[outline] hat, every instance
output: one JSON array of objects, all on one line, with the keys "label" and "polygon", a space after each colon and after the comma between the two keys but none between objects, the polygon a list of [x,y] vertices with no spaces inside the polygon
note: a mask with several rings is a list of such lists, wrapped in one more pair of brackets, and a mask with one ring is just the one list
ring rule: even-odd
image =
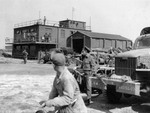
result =
[{"label": "hat", "polygon": [[86,46],[85,45],[84,50],[86,50],[89,54],[90,50],[87,46]]},{"label": "hat", "polygon": [[61,53],[54,53],[51,58],[53,64],[57,66],[64,66],[65,64],[65,60],[66,62],[65,56]]}]

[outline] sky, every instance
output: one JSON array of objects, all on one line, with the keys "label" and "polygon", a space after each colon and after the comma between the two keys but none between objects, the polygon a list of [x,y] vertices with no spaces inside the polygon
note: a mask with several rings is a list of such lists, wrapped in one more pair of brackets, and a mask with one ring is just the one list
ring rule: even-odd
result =
[{"label": "sky", "polygon": [[13,38],[13,34],[14,24],[15,24],[27,21],[35,20],[40,18],[43,19],[45,15],[47,19],[48,20],[55,21],[59,21],[69,19],[86,22],[86,26],[91,26],[91,30],[94,32],[102,33],[115,34],[120,35],[127,38],[132,40],[134,43],[134,41],[139,35],[141,30],[145,27],[146,27],[150,26],[150,0],[0,0],[0,49],[5,47],[5,37],[8,37]]}]

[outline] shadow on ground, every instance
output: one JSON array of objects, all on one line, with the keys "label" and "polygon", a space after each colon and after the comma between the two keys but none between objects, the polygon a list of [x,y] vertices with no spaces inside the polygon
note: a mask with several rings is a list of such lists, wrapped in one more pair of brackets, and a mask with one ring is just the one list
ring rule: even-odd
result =
[{"label": "shadow on ground", "polygon": [[[115,104],[109,103],[104,95],[100,94],[102,95],[97,96],[93,96],[92,99],[94,103],[88,106],[87,107],[91,110],[87,110],[89,111],[89,113],[149,113],[150,111],[150,99],[146,98],[136,97],[135,96],[128,98],[122,97],[122,98],[119,103]],[[86,98],[85,96],[84,99]],[[96,112],[95,111],[96,109]]]}]

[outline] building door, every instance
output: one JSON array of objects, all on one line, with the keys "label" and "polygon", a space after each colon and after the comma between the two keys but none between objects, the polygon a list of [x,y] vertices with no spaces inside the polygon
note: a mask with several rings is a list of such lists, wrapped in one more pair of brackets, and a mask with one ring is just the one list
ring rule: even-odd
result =
[{"label": "building door", "polygon": [[83,39],[73,39],[73,50],[77,53],[81,53],[81,52],[83,48],[83,44],[84,46],[83,41]]}]

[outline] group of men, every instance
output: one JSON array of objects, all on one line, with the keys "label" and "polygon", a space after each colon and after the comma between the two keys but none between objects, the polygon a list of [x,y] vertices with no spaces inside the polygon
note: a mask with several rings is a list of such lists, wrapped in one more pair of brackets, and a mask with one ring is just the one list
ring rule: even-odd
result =
[{"label": "group of men", "polygon": [[[86,86],[87,100],[83,101],[83,99],[80,93],[80,89],[78,84],[76,80],[72,74],[70,72],[65,65],[66,63],[66,59],[64,54],[62,53],[53,52],[53,53],[51,56],[51,61],[53,65],[54,70],[56,71],[56,75],[53,84],[52,89],[50,92],[48,100],[46,100],[39,102],[42,107],[42,109],[48,110],[49,108],[54,107],[55,109],[51,111],[47,112],[50,113],[56,113],[54,112],[61,113],[87,113],[87,110],[86,105],[88,105],[92,103],[91,98],[91,83],[90,78],[92,71],[94,68],[94,62],[92,58],[89,53],[90,52],[89,48],[85,47],[84,47],[82,51],[82,63],[80,68],[82,68],[84,72],[84,76],[86,84]],[[24,50],[22,54],[23,54],[24,63],[26,64],[27,62],[27,58],[28,54],[26,50]],[[41,112],[39,111],[35,112],[37,113]]]},{"label": "group of men", "polygon": [[[90,50],[86,47],[85,46],[82,52],[82,64],[80,68],[82,68],[83,69],[86,82],[87,96],[87,101],[85,102],[82,97],[80,93],[80,89],[78,84],[74,76],[73,76],[65,65],[66,63],[66,59],[64,54],[62,53],[53,52],[52,56],[51,54],[51,59],[53,66],[53,67],[56,72],[56,74],[55,79],[54,79],[52,88],[50,92],[48,100],[41,101],[40,104],[42,106],[42,110],[41,109],[36,112],[37,113],[43,113],[40,111],[44,110],[45,110],[49,113],[87,113],[86,103],[87,104],[89,105],[91,102],[91,83],[89,77],[91,76],[91,72],[94,67],[94,63],[91,56],[89,54]],[[52,107],[56,108],[52,110],[50,110],[48,109]]]},{"label": "group of men", "polygon": [[[40,63],[43,58],[43,63],[45,64],[49,62],[50,60],[50,56],[49,52],[45,51],[44,55],[43,52],[40,50],[38,53],[38,63]],[[28,57],[28,53],[25,48],[22,53],[23,57],[23,61],[25,65],[27,62]]]}]

